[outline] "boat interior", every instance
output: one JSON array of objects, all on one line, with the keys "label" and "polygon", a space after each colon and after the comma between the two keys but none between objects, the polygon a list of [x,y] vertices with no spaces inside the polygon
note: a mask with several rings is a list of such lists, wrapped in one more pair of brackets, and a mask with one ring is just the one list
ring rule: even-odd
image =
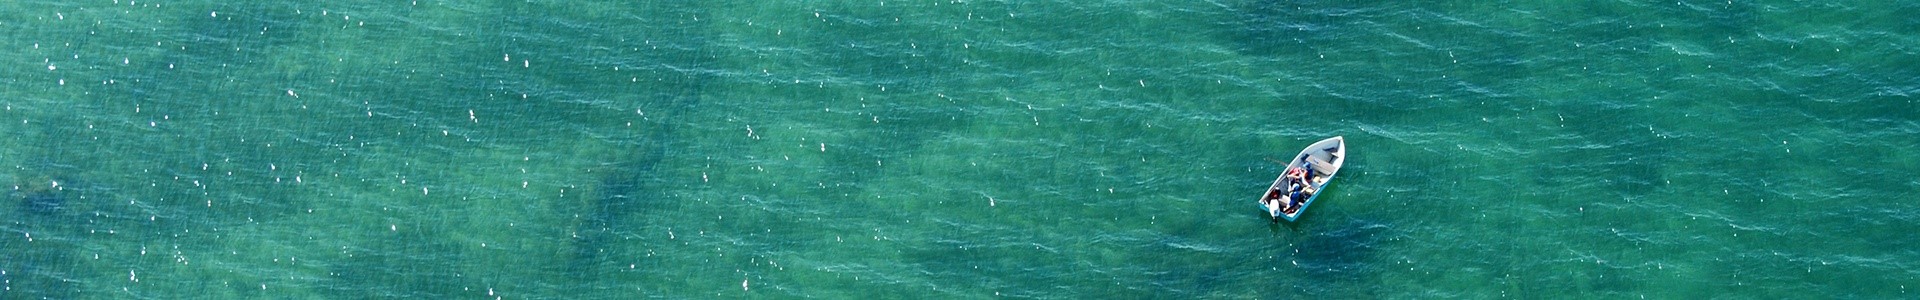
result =
[{"label": "boat interior", "polygon": [[1303,160],[1311,163],[1316,178],[1314,178],[1316,184],[1325,180],[1326,175],[1337,169],[1341,162],[1341,157],[1344,152],[1340,144],[1334,144],[1333,146],[1309,152]]}]

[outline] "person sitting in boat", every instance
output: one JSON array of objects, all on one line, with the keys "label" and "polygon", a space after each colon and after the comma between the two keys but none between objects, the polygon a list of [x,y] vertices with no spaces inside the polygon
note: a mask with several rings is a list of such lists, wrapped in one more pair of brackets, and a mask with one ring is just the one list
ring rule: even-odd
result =
[{"label": "person sitting in boat", "polygon": [[1281,195],[1290,195],[1299,191],[1304,187],[1298,180],[1299,179],[1289,177],[1286,182],[1286,189],[1279,191]]},{"label": "person sitting in boat", "polygon": [[1289,185],[1289,192],[1290,192],[1298,188],[1298,184],[1306,183],[1305,179],[1309,178],[1305,168],[1298,169],[1289,170],[1286,174],[1287,181]]},{"label": "person sitting in boat", "polygon": [[1288,195],[1283,197],[1285,205],[1281,212],[1290,215],[1296,213],[1300,208],[1302,198],[1300,192],[1293,192]]},{"label": "person sitting in boat", "polygon": [[1260,199],[1260,203],[1264,206],[1268,207],[1272,210],[1278,210],[1280,205],[1284,204],[1282,197],[1286,194],[1281,187],[1275,186],[1266,194],[1265,198]]},{"label": "person sitting in boat", "polygon": [[1302,178],[1311,180],[1315,177],[1314,170],[1313,166],[1311,162],[1308,162],[1302,165],[1302,174],[1303,172]]},{"label": "person sitting in boat", "polygon": [[1290,201],[1287,206],[1286,213],[1291,214],[1298,210],[1300,206],[1302,206],[1307,199],[1311,199],[1318,191],[1310,185],[1303,184],[1300,188],[1290,193],[1287,197]]}]

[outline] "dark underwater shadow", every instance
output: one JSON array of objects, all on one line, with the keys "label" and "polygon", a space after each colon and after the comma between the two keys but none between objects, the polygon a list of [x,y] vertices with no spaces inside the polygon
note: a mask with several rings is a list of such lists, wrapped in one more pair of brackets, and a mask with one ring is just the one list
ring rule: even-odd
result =
[{"label": "dark underwater shadow", "polygon": [[69,197],[57,187],[51,188],[53,181],[42,181],[49,182],[45,186],[37,184],[26,186],[15,192],[11,198],[16,200],[21,209],[31,216],[44,217],[53,217],[65,211]]},{"label": "dark underwater shadow", "polygon": [[[568,285],[577,286],[579,290],[603,290],[616,287],[605,282],[616,278],[603,276],[627,268],[616,260],[644,255],[644,247],[632,244],[627,237],[646,225],[647,216],[676,209],[660,175],[660,164],[679,149],[686,147],[678,135],[683,124],[660,121],[646,126],[646,136],[615,142],[632,145],[623,156],[613,158],[581,176],[596,179],[591,191],[563,200],[568,205],[581,205],[575,210],[581,212],[573,230],[576,235],[570,242],[571,252],[562,271],[572,279]],[[716,75],[705,72],[714,64],[714,47],[708,39],[710,29],[689,22],[665,27],[646,27],[651,33],[633,35],[641,37],[649,34],[684,37],[684,41],[666,41],[641,38],[628,39],[631,48],[649,48],[646,43],[678,44],[678,48],[662,48],[651,56],[638,58],[642,61],[677,66],[681,68],[654,74],[663,80],[640,100],[648,104],[648,114],[672,117],[688,115],[696,110]],[[704,15],[705,6],[684,4],[663,4],[671,7],[656,7],[662,15],[682,14]]]},{"label": "dark underwater shadow", "polygon": [[5,271],[0,282],[7,290],[0,292],[0,298],[17,299],[71,299],[82,295],[81,286],[72,280],[79,263],[77,256],[83,241],[83,225],[89,223],[78,211],[85,209],[80,189],[85,185],[66,176],[52,175],[25,175],[15,177],[13,184],[19,188],[6,194],[6,207],[0,209],[0,216],[5,216],[4,230],[11,236],[0,240],[0,269]]},{"label": "dark underwater shadow", "polygon": [[579,196],[588,198],[583,200],[582,215],[574,230],[577,235],[571,240],[572,254],[567,262],[565,273],[577,279],[595,278],[604,272],[611,272],[614,259],[625,256],[626,249],[621,242],[623,233],[634,231],[639,224],[633,224],[636,218],[665,209],[662,205],[667,205],[664,193],[659,192],[655,173],[667,146],[653,147],[653,155],[614,165],[600,175],[594,194]]}]

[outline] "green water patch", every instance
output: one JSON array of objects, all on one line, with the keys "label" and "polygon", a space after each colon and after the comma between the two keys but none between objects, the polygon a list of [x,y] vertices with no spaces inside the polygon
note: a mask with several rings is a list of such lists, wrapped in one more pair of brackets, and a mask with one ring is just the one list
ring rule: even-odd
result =
[{"label": "green water patch", "polygon": [[1304,3],[1261,1],[1244,1],[1228,5],[1225,10],[1229,15],[1220,25],[1234,29],[1221,32],[1222,39],[1230,41],[1235,51],[1249,56],[1309,57],[1324,52],[1318,45],[1336,43],[1367,14],[1378,11],[1355,5],[1333,5],[1326,3]]},{"label": "green water patch", "polygon": [[[1415,5],[1240,1],[1213,4],[924,2],[824,3],[153,3],[6,3],[0,26],[15,64],[1,66],[0,159],[3,198],[0,276],[25,297],[229,298],[375,296],[584,297],[685,296],[1114,298],[1165,297],[1276,298],[1304,295],[1383,297],[1604,297],[1799,294],[1896,297],[1913,256],[1911,233],[1915,156],[1904,150],[1915,132],[1908,41],[1901,5],[1688,3],[1434,3]],[[1355,153],[1337,181],[1300,222],[1271,224],[1248,201],[1280,171],[1271,161],[1333,134],[1346,136]]]}]

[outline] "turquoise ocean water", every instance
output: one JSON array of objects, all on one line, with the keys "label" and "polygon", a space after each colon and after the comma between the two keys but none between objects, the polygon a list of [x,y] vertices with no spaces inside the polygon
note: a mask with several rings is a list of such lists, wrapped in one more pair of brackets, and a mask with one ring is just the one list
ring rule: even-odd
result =
[{"label": "turquoise ocean water", "polygon": [[[0,299],[294,299],[382,298],[617,299],[652,298],[1520,298],[1915,298],[1920,280],[1920,34],[1916,2],[1685,1],[1349,3],[1345,1],[391,1],[25,1],[0,2],[0,215]],[[1271,224],[1252,202],[1280,171],[1274,162],[1329,136],[1346,136],[1353,159],[1298,223]]]}]

